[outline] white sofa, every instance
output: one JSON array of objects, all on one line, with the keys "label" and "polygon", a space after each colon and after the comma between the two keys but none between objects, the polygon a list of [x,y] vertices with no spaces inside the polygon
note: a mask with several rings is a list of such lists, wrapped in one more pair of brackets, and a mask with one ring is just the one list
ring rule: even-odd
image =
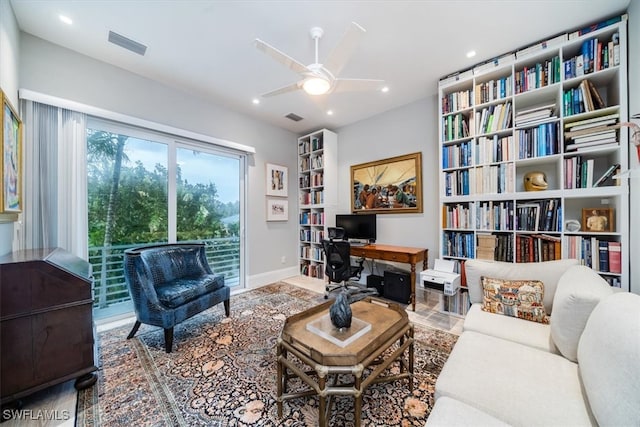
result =
[{"label": "white sofa", "polygon": [[[465,268],[472,307],[465,319],[463,331],[437,381],[435,391],[435,404],[425,426],[592,426],[640,426],[640,296],[626,292],[615,292],[597,273],[573,260],[565,260],[523,264],[469,260]],[[514,280],[541,280],[544,284],[544,307],[550,318],[549,325],[481,311],[483,296],[481,276]]]}]

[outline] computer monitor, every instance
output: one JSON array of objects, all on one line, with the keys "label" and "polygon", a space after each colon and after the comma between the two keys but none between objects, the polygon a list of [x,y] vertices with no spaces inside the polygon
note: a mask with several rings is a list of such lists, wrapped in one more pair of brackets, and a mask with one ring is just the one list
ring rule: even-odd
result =
[{"label": "computer monitor", "polygon": [[345,231],[345,238],[350,240],[365,241],[371,243],[375,242],[377,235],[376,218],[376,214],[336,214],[336,227],[342,227]]}]

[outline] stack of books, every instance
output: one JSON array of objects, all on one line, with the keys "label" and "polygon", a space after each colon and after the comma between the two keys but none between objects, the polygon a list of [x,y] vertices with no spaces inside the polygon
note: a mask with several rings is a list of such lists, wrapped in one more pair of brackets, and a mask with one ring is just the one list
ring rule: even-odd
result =
[{"label": "stack of books", "polygon": [[556,104],[549,104],[541,105],[527,109],[520,110],[516,113],[515,122],[516,127],[532,125],[547,121],[552,117],[555,117]]},{"label": "stack of books", "polygon": [[477,259],[494,260],[495,255],[496,241],[496,236],[491,234],[485,233],[476,233],[477,240],[476,257]]},{"label": "stack of books", "polygon": [[610,147],[614,147],[618,145],[617,130],[620,127],[618,123],[619,116],[618,112],[606,115],[568,123],[565,123],[565,131],[566,151],[585,151],[586,149]]}]

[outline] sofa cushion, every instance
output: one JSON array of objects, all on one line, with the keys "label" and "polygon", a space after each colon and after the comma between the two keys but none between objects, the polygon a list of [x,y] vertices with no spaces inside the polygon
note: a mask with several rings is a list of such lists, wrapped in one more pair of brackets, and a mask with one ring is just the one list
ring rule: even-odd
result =
[{"label": "sofa cushion", "polygon": [[545,287],[544,305],[547,313],[551,315],[553,299],[558,281],[562,274],[570,267],[575,265],[579,265],[579,261],[575,259],[569,259],[549,261],[534,263],[516,263],[470,259],[465,262],[465,272],[470,301],[472,303],[481,303],[483,299],[481,280],[479,279],[483,276],[514,280],[539,280],[543,282]]},{"label": "sofa cushion", "polygon": [[[583,391],[577,364],[559,355],[553,354],[505,340],[469,331],[465,331],[459,338],[443,369],[436,382],[436,399],[446,396],[461,401],[509,424],[520,426],[583,426],[596,425]],[[607,394],[608,399],[617,399],[618,393]]]},{"label": "sofa cushion", "polygon": [[466,427],[470,426],[497,427],[507,427],[507,424],[481,411],[474,407],[448,397],[444,396],[437,400],[427,419],[425,427]]},{"label": "sofa cushion", "polygon": [[170,282],[162,283],[156,286],[156,292],[159,300],[166,308],[175,308],[194,300],[203,295],[208,294],[224,286],[223,276],[209,275],[202,275],[204,276],[176,279]]},{"label": "sofa cushion", "polygon": [[544,290],[544,285],[541,281],[533,280],[510,280],[500,279],[483,276],[481,279],[483,290],[483,301],[482,310],[491,313],[504,315],[545,324],[549,323],[543,304]]},{"label": "sofa cushion", "polygon": [[577,352],[579,340],[588,319],[595,306],[605,297],[611,295],[613,291],[610,285],[592,269],[585,266],[573,266],[559,280],[553,303],[553,315],[550,322],[551,336],[555,345],[563,356],[575,362],[577,361]]},{"label": "sofa cushion", "polygon": [[626,292],[621,292],[605,297],[593,310],[586,324],[578,345],[578,358],[582,380],[595,417],[600,426],[640,426],[640,296]]},{"label": "sofa cushion", "polygon": [[463,331],[472,331],[511,341],[552,353],[559,353],[551,338],[549,325],[535,322],[527,322],[516,318],[505,316],[501,316],[486,312],[481,309],[481,304],[478,303],[471,306],[464,320],[463,327]]}]

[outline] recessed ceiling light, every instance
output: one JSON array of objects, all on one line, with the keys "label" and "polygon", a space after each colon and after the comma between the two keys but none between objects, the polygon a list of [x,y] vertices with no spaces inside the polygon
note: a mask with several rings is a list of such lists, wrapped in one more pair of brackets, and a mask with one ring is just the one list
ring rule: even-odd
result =
[{"label": "recessed ceiling light", "polygon": [[388,86],[384,86],[381,90],[384,94],[385,93],[389,92],[389,88]]},{"label": "recessed ceiling light", "polygon": [[72,19],[64,15],[60,14],[59,17],[60,21],[68,25],[70,25],[73,23]]},{"label": "recessed ceiling light", "polygon": [[254,98],[252,101],[252,103],[256,105],[260,104],[260,100],[258,98]]},{"label": "recessed ceiling light", "polygon": [[475,56],[476,55],[476,51],[472,50],[468,52],[467,52],[466,56],[467,58],[471,58]]},{"label": "recessed ceiling light", "polygon": [[331,110],[328,110],[326,114],[331,116],[332,115],[335,113]]}]

